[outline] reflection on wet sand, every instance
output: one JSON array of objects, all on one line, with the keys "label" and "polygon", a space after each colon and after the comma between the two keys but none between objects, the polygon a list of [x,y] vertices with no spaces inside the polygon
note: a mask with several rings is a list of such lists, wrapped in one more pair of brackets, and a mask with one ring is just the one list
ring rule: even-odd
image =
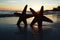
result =
[{"label": "reflection on wet sand", "polygon": [[21,35],[22,38],[23,36],[23,40],[27,40],[27,29],[25,28],[23,28],[19,25],[17,25],[18,29],[18,33],[16,33]]},{"label": "reflection on wet sand", "polygon": [[36,27],[35,29],[35,26],[33,30],[35,31],[31,32],[26,29],[28,28],[22,28],[18,25],[17,24],[18,29],[18,33],[19,31],[22,36],[23,34],[23,39],[26,40],[42,40],[43,38],[43,32],[41,31],[42,32],[38,32],[38,28]]},{"label": "reflection on wet sand", "polygon": [[33,40],[43,40],[43,30],[37,31],[39,30],[38,26],[33,26],[33,28],[34,32],[32,34]]},{"label": "reflection on wet sand", "polygon": [[41,32],[33,32],[32,34],[33,40],[43,40],[43,33]]}]

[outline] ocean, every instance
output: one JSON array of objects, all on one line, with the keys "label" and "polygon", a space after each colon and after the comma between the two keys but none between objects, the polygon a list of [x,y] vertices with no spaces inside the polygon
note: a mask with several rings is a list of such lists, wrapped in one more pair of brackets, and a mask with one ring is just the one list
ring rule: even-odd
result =
[{"label": "ocean", "polygon": [[[41,36],[40,38],[40,33],[32,31],[34,30],[32,28],[31,30],[30,24],[32,21],[34,17],[28,18],[27,21],[27,28],[28,32],[27,33],[25,32],[21,33],[18,28],[16,24],[19,18],[20,17],[0,17],[0,40],[40,40]],[[45,22],[43,20],[42,29],[44,30],[42,34],[43,36],[41,40],[43,39],[44,40],[60,40],[60,17],[58,13],[56,14],[51,14],[43,15],[51,19],[52,21],[53,19],[53,23]],[[12,14],[16,11],[3,11],[5,12],[1,11],[0,10],[0,14],[10,14],[10,13]],[[24,24],[23,25],[23,21],[20,25],[21,25],[22,28]],[[37,28],[37,25],[35,25],[35,28]]]}]

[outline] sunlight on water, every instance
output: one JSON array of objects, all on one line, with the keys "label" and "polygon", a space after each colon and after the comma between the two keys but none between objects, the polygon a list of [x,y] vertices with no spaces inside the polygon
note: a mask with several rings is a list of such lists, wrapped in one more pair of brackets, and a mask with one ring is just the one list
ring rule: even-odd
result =
[{"label": "sunlight on water", "polygon": [[3,24],[16,24],[18,19],[18,17],[3,17],[5,18],[0,18],[0,23]]},{"label": "sunlight on water", "polygon": [[36,26],[34,26],[33,29],[34,31],[38,31],[38,27]]}]

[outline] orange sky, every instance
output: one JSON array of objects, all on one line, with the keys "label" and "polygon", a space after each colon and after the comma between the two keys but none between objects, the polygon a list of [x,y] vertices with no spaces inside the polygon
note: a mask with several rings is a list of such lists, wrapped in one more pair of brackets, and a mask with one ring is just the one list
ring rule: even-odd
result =
[{"label": "orange sky", "polygon": [[27,10],[28,12],[30,7],[34,9],[36,11],[40,10],[41,6],[43,5],[44,6],[44,10],[50,10],[54,8],[55,7],[60,6],[60,0],[0,0],[0,10],[21,10],[22,11],[25,5],[28,4],[28,9]]}]

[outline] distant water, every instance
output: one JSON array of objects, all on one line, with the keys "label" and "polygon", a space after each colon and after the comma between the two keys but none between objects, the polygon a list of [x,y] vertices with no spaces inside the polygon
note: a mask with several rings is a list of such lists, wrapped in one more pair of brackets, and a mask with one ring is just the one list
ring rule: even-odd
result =
[{"label": "distant water", "polygon": [[[14,14],[15,11],[16,13],[16,11],[6,10],[0,10],[0,14]],[[30,12],[26,12],[26,14],[33,14]],[[18,11],[17,12],[21,13],[23,11]]]},{"label": "distant water", "polygon": [[[15,11],[16,13],[16,11],[8,10],[0,10],[0,14],[13,14]],[[44,14],[59,14],[60,16],[60,11],[48,11],[44,12]],[[26,14],[32,14],[32,13],[27,11]],[[21,13],[23,11],[18,11],[17,12]]]},{"label": "distant water", "polygon": [[0,10],[0,14],[12,14],[16,11],[12,11],[4,10]]}]

